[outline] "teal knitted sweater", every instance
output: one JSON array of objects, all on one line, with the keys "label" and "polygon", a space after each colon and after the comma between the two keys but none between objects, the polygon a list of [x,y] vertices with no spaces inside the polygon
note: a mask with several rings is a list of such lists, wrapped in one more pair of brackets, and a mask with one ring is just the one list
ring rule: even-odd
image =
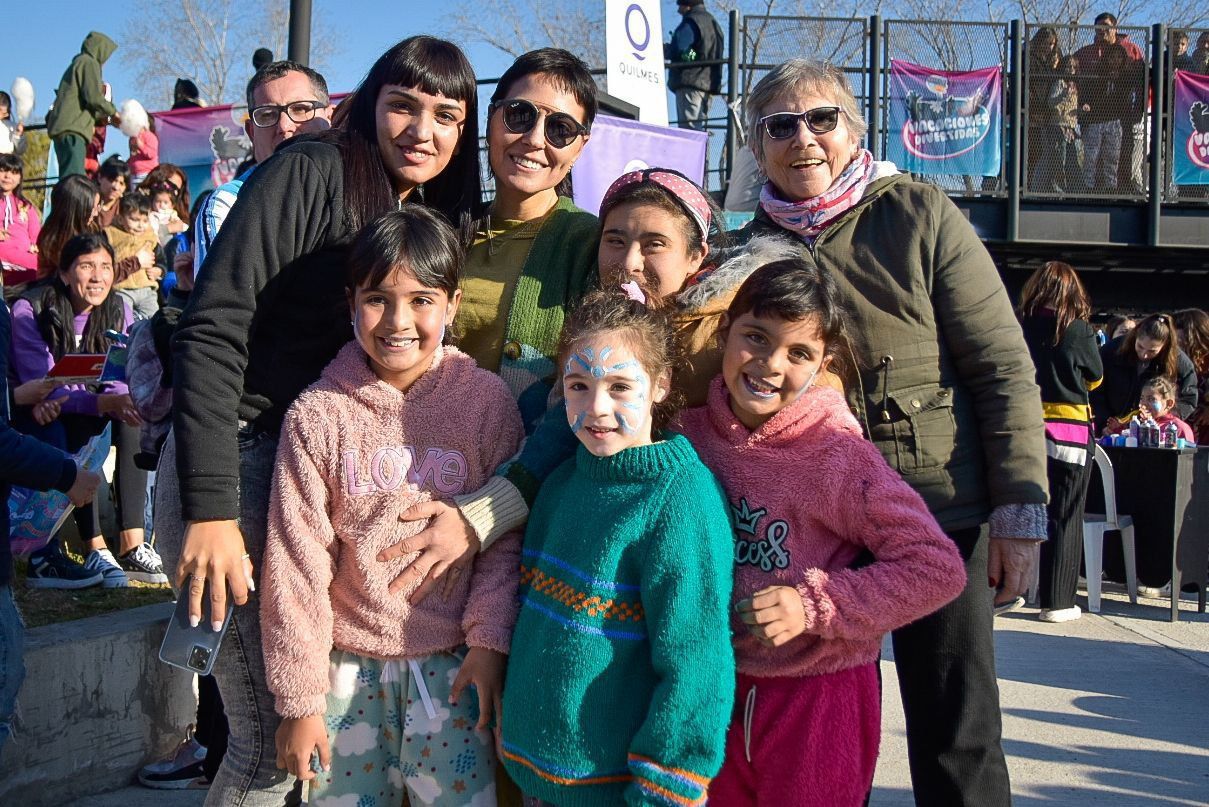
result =
[{"label": "teal knitted sweater", "polygon": [[719,485],[684,437],[675,437],[600,459],[581,446],[575,458],[562,464],[543,485],[529,519],[522,556],[521,609],[514,633],[503,702],[503,756],[508,773],[526,794],[566,807],[627,804],[656,805],[703,805],[708,785],[721,766],[734,689],[734,661],[727,624],[732,572],[732,535],[727,507]]}]

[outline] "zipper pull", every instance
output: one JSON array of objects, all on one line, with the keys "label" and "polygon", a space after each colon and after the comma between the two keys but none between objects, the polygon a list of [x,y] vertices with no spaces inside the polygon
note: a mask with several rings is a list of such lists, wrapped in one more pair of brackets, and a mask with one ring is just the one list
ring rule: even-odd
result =
[{"label": "zipper pull", "polygon": [[889,423],[891,419],[888,409],[888,377],[890,364],[894,361],[893,357],[887,354],[882,357],[880,361],[882,376],[881,422],[885,423]]}]

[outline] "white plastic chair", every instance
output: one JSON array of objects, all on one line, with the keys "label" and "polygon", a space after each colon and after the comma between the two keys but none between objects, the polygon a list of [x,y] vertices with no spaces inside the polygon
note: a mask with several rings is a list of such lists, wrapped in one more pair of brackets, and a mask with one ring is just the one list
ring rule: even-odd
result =
[{"label": "white plastic chair", "polygon": [[1117,513],[1115,478],[1111,460],[1100,446],[1096,444],[1094,455],[1095,463],[1101,473],[1106,514],[1083,514],[1084,557],[1088,595],[1088,611],[1097,614],[1100,610],[1104,532],[1116,530],[1121,534],[1125,567],[1127,590],[1132,604],[1137,604],[1137,584],[1133,517]]}]

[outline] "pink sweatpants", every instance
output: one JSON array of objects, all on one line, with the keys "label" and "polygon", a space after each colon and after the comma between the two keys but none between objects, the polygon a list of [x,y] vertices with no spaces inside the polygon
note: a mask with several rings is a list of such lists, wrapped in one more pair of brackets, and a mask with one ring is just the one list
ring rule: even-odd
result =
[{"label": "pink sweatpants", "polygon": [[801,678],[758,678],[739,673],[734,717],[727,733],[725,762],[708,790],[708,802],[713,807],[740,807],[747,804],[763,807],[861,807],[872,784],[880,740],[880,691],[875,663],[833,673]]}]

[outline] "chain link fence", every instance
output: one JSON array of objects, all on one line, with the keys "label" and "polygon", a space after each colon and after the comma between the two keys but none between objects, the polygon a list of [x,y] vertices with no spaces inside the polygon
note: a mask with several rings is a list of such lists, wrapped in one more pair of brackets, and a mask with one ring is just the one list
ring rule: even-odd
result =
[{"label": "chain link fence", "polygon": [[1196,114],[1190,110],[1177,108],[1174,86],[1174,74],[1176,70],[1203,75],[1209,75],[1209,29],[1173,29],[1168,33],[1166,71],[1168,92],[1166,96],[1167,133],[1168,141],[1164,174],[1165,180],[1164,197],[1166,201],[1209,204],[1209,185],[1189,184],[1176,184],[1174,166],[1178,151],[1189,148],[1188,142],[1180,143],[1175,136],[1178,115],[1189,115],[1192,131],[1209,136],[1209,116]]},{"label": "chain link fence", "polygon": [[[1006,161],[1007,128],[1008,124],[1006,81],[1008,74],[1008,28],[1005,24],[975,22],[888,20],[884,22],[885,71],[883,75],[883,98],[890,99],[890,60],[900,60],[937,70],[950,71],[968,71],[1000,66],[1004,80],[1001,102],[1003,108],[999,117],[1001,140],[1005,147],[997,175],[983,176],[944,174],[918,174],[916,178],[933,183],[951,192],[985,196],[1003,196],[1007,193]],[[889,142],[890,133],[884,126],[879,134],[883,155]]]},{"label": "chain link fence", "polygon": [[1045,198],[1106,197],[1142,200],[1147,195],[1149,183],[1150,137],[1150,29],[1144,28],[1034,24],[1026,27],[1024,95],[1024,180],[1028,195]]}]

